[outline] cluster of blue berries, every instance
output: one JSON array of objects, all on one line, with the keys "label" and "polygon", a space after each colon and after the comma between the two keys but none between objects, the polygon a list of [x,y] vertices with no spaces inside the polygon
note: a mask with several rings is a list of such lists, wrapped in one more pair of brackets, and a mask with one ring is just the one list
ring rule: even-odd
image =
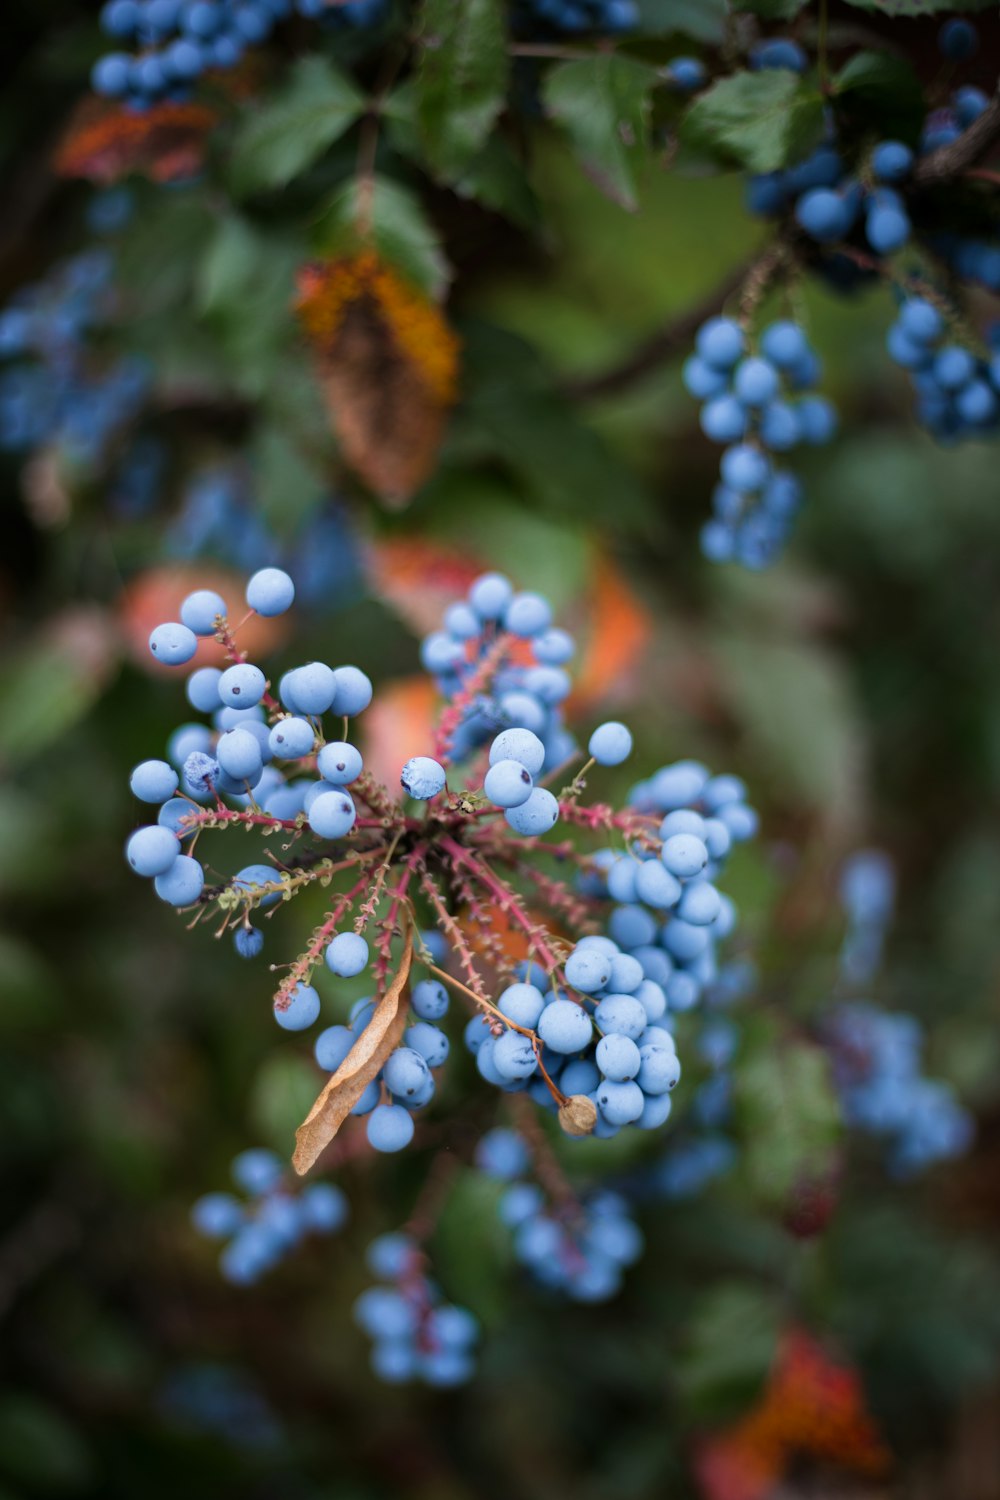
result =
[{"label": "cluster of blue berries", "polygon": [[599,1192],[581,1200],[571,1196],[558,1203],[550,1201],[538,1183],[524,1180],[531,1167],[530,1153],[523,1139],[514,1131],[498,1128],[488,1133],[478,1142],[476,1163],[487,1176],[508,1184],[497,1206],[500,1219],[513,1233],[514,1256],[540,1284],[583,1303],[609,1300],[620,1290],[624,1271],[640,1257],[644,1246],[641,1231],[629,1216],[626,1203],[617,1193]]},{"label": "cluster of blue berries", "polygon": [[388,0],[348,0],[331,6],[324,0],[106,0],[100,15],[102,29],[120,45],[128,45],[133,51],[115,50],[102,55],[92,69],[91,84],[97,95],[126,102],[132,108],[143,108],[160,101],[186,98],[193,84],[206,73],[236,67],[247,48],[265,43],[277,23],[295,14],[341,26],[366,27],[378,22],[386,12]]},{"label": "cluster of blue berries", "polygon": [[941,442],[995,432],[1000,421],[1000,326],[995,325],[988,332],[990,346],[984,353],[948,337],[948,319],[940,307],[923,296],[904,296],[886,339],[890,358],[909,373],[917,399],[917,415],[922,424]]},{"label": "cluster of blue berries", "polygon": [[[886,1013],[868,1002],[845,1001],[836,1006],[822,1028],[846,1123],[886,1142],[888,1169],[898,1176],[911,1176],[936,1162],[960,1155],[969,1147],[973,1132],[972,1120],[946,1083],[925,1077],[922,1072],[923,1028],[915,1017],[902,1013]],[[878,973],[895,900],[895,873],[890,859],[879,850],[863,850],[852,856],[841,870],[839,895],[848,924],[840,955],[841,990],[852,991],[871,983]]]},{"label": "cluster of blue berries", "polygon": [[733,903],[715,885],[734,846],[755,836],[758,817],[746,801],[746,787],[738,777],[711,774],[701,762],[683,761],[664,767],[632,788],[627,802],[640,814],[659,818],[658,839],[652,846],[635,842],[626,853],[604,848],[595,856],[606,896],[615,904],[608,920],[608,935],[641,966],[645,979],[662,987],[670,1011],[685,1012],[694,1007],[705,988],[718,980],[717,945],[733,931],[738,917]]},{"label": "cluster of blue berries", "polygon": [[[544,753],[541,763],[528,766],[532,776],[555,769],[574,755],[576,745],[564,722],[562,708],[572,685],[567,668],[575,653],[575,642],[568,632],[553,625],[552,607],[541,594],[516,591],[510,581],[500,573],[486,573],[473,582],[465,599],[449,606],[440,628],[426,636],[421,645],[421,661],[446,699],[463,701],[462,717],[452,736],[452,756],[459,761],[509,727],[528,731],[542,742]],[[490,674],[488,685],[476,687],[487,663],[496,656],[504,658],[499,670]],[[516,658],[519,649],[532,658],[531,665],[520,664]]]},{"label": "cluster of blue berries", "polygon": [[[446,1062],[450,1048],[448,1036],[437,1023],[445,1017],[450,1002],[446,988],[430,976],[413,984],[410,993],[411,1022],[398,1045],[351,1109],[352,1116],[365,1116],[368,1141],[377,1152],[392,1153],[404,1149],[414,1137],[414,1114],[431,1103],[436,1088],[435,1071]],[[317,1064],[325,1071],[335,1073],[371,1020],[375,1007],[372,998],[366,996],[353,1004],[347,1026],[339,1024],[328,1027],[317,1036],[313,1050]],[[326,948],[326,963],[333,973],[341,977],[351,977],[361,972],[369,960],[366,940],[352,932],[341,932]],[[441,934],[430,932],[422,935],[423,948],[442,962],[447,952]]]},{"label": "cluster of blue berries", "polygon": [[751,352],[743,326],[732,318],[714,317],[701,326],[696,339],[696,352],[684,366],[684,381],[690,393],[703,402],[700,420],[703,431],[712,441],[726,445],[721,461],[721,482],[713,493],[713,519],[702,529],[702,551],[713,561],[736,560],[751,568],[763,568],[779,554],[802,499],[801,483],[790,471],[774,467],[771,455],[787,453],[800,444],[821,445],[831,441],[837,426],[836,414],[829,400],[811,393],[819,378],[820,363],[800,324],[790,319],[773,322],[762,331],[756,351]]},{"label": "cluster of blue berries", "polygon": [[363,586],[363,561],[360,541],[344,508],[333,500],[311,513],[293,533],[278,538],[256,506],[251,474],[244,464],[217,464],[197,472],[187,484],[178,510],[167,527],[164,542],[168,554],[184,561],[210,557],[251,574],[270,565],[284,569],[294,581],[296,602],[309,609],[326,610],[345,605],[357,597]]},{"label": "cluster of blue berries", "polygon": [[559,1106],[552,1084],[567,1098],[587,1098],[593,1105],[593,1133],[599,1138],[615,1136],[624,1125],[652,1131],[664,1124],[671,1111],[670,1095],[681,1075],[662,985],[646,977],[641,962],[606,937],[590,936],[577,942],[564,965],[566,988],[543,989],[531,981],[532,965],[520,966],[522,977],[499,993],[495,1006],[509,1027],[476,1016],[467,1026],[464,1039],[482,1077],[506,1092],[525,1090],[542,1107],[554,1112]]},{"label": "cluster of blue berries", "polygon": [[935,1163],[961,1155],[967,1150],[973,1135],[973,1121],[945,1082],[924,1077],[922,1070],[923,1031],[917,1019],[907,1014],[887,1014],[870,1005],[858,1003],[842,1005],[831,1017],[825,1033],[846,1124],[885,1141],[889,1170],[896,1176],[910,1176]]},{"label": "cluster of blue berries", "polygon": [[114,437],[132,420],[146,399],[150,377],[145,361],[129,357],[98,361],[91,345],[92,334],[106,324],[114,310],[113,259],[106,249],[93,249],[72,258],[56,268],[44,281],[20,289],[0,314],[0,447],[21,453],[49,445],[59,447],[71,461],[89,466],[99,462]]},{"label": "cluster of blue berries", "polygon": [[345,1225],[349,1212],[346,1198],[338,1187],[324,1183],[290,1186],[283,1163],[273,1152],[256,1148],[243,1151],[233,1161],[231,1171],[234,1183],[246,1195],[242,1199],[229,1192],[207,1193],[192,1206],[192,1224],[203,1237],[227,1242],[220,1258],[220,1269],[227,1280],[240,1285],[254,1284],[308,1236],[335,1233]]},{"label": "cluster of blue berries", "polygon": [[354,1319],[373,1342],[371,1362],[375,1374],[387,1383],[399,1384],[417,1381],[442,1389],[464,1384],[474,1372],[474,1351],[480,1333],[477,1321],[468,1310],[447,1302],[424,1271],[424,1257],[416,1240],[404,1233],[388,1233],[371,1242],[366,1259],[373,1274],[388,1285],[374,1286],[361,1293],[354,1305]]},{"label": "cluster of blue berries", "polygon": [[511,24],[515,33],[532,35],[542,33],[617,35],[632,31],[639,23],[639,10],[636,0],[513,0],[511,11]]}]

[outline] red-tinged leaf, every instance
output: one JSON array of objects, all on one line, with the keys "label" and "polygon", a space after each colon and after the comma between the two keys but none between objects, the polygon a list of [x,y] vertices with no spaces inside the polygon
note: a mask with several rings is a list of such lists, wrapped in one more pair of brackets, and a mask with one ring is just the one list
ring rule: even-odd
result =
[{"label": "red-tinged leaf", "polygon": [[386,786],[394,786],[398,780],[400,766],[399,745],[431,745],[436,714],[439,704],[434,683],[424,674],[383,684],[363,719],[365,740],[364,753],[365,764],[377,781]]},{"label": "red-tinged leaf", "polygon": [[203,163],[206,139],[217,120],[216,112],[199,103],[162,103],[140,114],[89,98],[80,107],[55,154],[54,167],[59,176],[82,178],[106,186],[132,173],[148,176],[154,182],[173,182],[196,175]]},{"label": "red-tinged leaf", "polygon": [[842,1362],[833,1360],[811,1336],[798,1328],[784,1333],[766,1390],[752,1409],[733,1426],[701,1442],[696,1455],[696,1472],[706,1500],[764,1500],[797,1460],[808,1457],[872,1479],[882,1479],[891,1468],[891,1456],[867,1408],[863,1387],[855,1370]]},{"label": "red-tinged leaf", "polygon": [[309,265],[300,276],[298,313],[317,353],[317,364],[332,424],[347,461],[387,505],[403,506],[432,473],[443,437],[447,416],[456,396],[458,340],[437,306],[370,250],[353,257]]},{"label": "red-tinged leaf", "polygon": [[373,588],[377,595],[393,607],[416,634],[423,636],[438,628],[446,608],[456,598],[463,597],[477,576],[486,570],[487,562],[464,551],[455,550],[435,540],[409,534],[378,539],[370,549],[369,566]]},{"label": "red-tinged leaf", "polygon": [[400,964],[392,983],[378,1003],[370,1021],[338,1069],[334,1072],[296,1133],[296,1148],[291,1162],[297,1174],[305,1175],[334,1137],[370,1082],[376,1077],[390,1054],[400,1041],[406,1026],[408,1014],[407,986],[413,951],[412,932],[407,932]]},{"label": "red-tinged leaf", "polygon": [[590,627],[574,690],[574,700],[580,706],[608,700],[609,690],[625,699],[628,695],[632,677],[652,636],[653,625],[649,611],[635,598],[634,592],[615,563],[602,553],[597,556],[588,593],[587,608]]}]

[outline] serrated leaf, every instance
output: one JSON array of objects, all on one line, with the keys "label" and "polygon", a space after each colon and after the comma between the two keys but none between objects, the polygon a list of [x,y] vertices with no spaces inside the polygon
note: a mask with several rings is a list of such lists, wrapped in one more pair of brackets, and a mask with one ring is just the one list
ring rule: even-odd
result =
[{"label": "serrated leaf", "polygon": [[292,1161],[295,1172],[301,1176],[309,1171],[332,1140],[369,1083],[376,1077],[392,1051],[400,1042],[408,1018],[408,1000],[406,992],[413,951],[412,931],[407,930],[396,976],[377,1005],[371,1019],[337,1070],[333,1073],[308,1114],[296,1132],[296,1146]]},{"label": "serrated leaf", "polygon": [[434,299],[442,298],[450,279],[450,269],[441,248],[440,239],[415,195],[399,183],[376,175],[368,184],[353,179],[328,200],[318,220],[314,238],[320,253],[332,257],[354,254],[366,247],[374,248],[383,260],[393,265],[408,279]]},{"label": "serrated leaf", "polygon": [[485,142],[503,106],[507,85],[508,57],[504,13],[500,0],[424,0],[420,38],[420,61],[416,76],[416,113],[428,162],[438,175],[449,181],[462,172]]},{"label": "serrated leaf", "polygon": [[720,80],[693,102],[682,122],[681,137],[685,144],[757,172],[772,172],[805,155],[822,137],[824,126],[822,97],[812,85],[788,69],[740,72]]},{"label": "serrated leaf", "polygon": [[745,1167],[757,1199],[779,1209],[787,1209],[797,1188],[831,1174],[840,1130],[840,1112],[825,1054],[813,1043],[783,1038],[775,1026],[759,1027],[752,1046],[744,1050],[735,1079],[735,1107],[745,1146]]},{"label": "serrated leaf", "polygon": [[638,17],[636,31],[639,36],[659,36],[678,33],[709,43],[721,43],[724,37],[726,20],[728,13],[728,0],[638,0]]},{"label": "serrated leaf", "polygon": [[247,119],[234,141],[230,165],[230,185],[237,196],[282,187],[312,165],[333,142],[346,132],[365,110],[365,98],[353,82],[325,59],[313,55],[298,61],[286,86],[264,104],[254,101]]},{"label": "serrated leaf", "polygon": [[655,68],[615,54],[601,54],[596,57],[561,63],[549,73],[542,92],[547,113],[566,130],[582,166],[606,194],[631,212],[637,208],[637,170],[645,155],[650,113],[650,93],[657,76]]}]

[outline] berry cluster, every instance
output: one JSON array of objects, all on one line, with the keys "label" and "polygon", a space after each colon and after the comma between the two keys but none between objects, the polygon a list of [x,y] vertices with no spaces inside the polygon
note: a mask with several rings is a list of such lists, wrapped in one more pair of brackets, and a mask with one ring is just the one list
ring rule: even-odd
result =
[{"label": "berry cluster", "polygon": [[[973,1133],[972,1121],[946,1083],[924,1077],[922,1070],[923,1030],[917,1018],[903,1013],[887,1014],[868,1002],[844,1001],[834,1009],[823,1027],[823,1040],[828,1049],[846,1123],[886,1141],[888,1167],[895,1175],[910,1176],[941,1160],[961,1155],[968,1147]],[[841,980],[844,990],[868,984],[876,977],[894,904],[895,874],[887,856],[876,850],[863,850],[851,858],[841,872],[840,895],[848,925],[840,957]]]},{"label": "berry cluster", "polygon": [[834,1074],[846,1123],[886,1141],[888,1167],[895,1175],[910,1176],[941,1160],[961,1155],[969,1146],[973,1131],[971,1116],[960,1106],[947,1083],[925,1077],[922,1072],[923,1032],[919,1022],[911,1015],[883,1013],[874,1007],[858,1003],[841,1006],[829,1021],[826,1038],[834,1066]]},{"label": "berry cluster", "polygon": [[464,1308],[446,1302],[425,1271],[425,1258],[416,1239],[403,1232],[381,1235],[368,1248],[367,1259],[371,1272],[389,1285],[371,1287],[361,1293],[354,1305],[355,1321],[373,1341],[371,1360],[373,1371],[384,1381],[394,1384],[418,1381],[444,1389],[464,1383],[473,1372],[473,1352],[480,1333],[476,1319]]},{"label": "berry cluster", "polygon": [[309,515],[292,534],[278,538],[256,506],[251,475],[245,466],[229,463],[203,468],[189,480],[177,511],[166,530],[165,549],[173,557],[190,560],[210,557],[249,573],[275,563],[293,578],[297,602],[311,609],[328,610],[349,602],[361,590],[363,563],[359,539],[344,509],[334,500]]},{"label": "berry cluster", "polygon": [[903,296],[896,319],[887,336],[887,349],[894,362],[910,374],[917,399],[917,415],[922,424],[940,441],[953,441],[965,436],[983,435],[996,430],[1000,419],[1000,325],[987,330],[989,346],[983,350],[960,343],[960,332],[948,337],[947,304],[943,310],[925,297]]},{"label": "berry cluster", "polygon": [[766,326],[752,350],[742,324],[732,318],[714,317],[698,331],[695,354],[685,363],[684,380],[689,392],[704,402],[699,421],[710,440],[726,445],[721,462],[721,482],[713,493],[713,518],[702,531],[702,551],[713,561],[738,560],[751,569],[764,567],[779,554],[802,497],[801,484],[791,471],[774,467],[771,455],[787,453],[800,444],[821,445],[831,441],[838,423],[831,402],[811,392],[819,379],[820,363],[801,326],[788,318]]},{"label": "berry cluster", "polygon": [[[994,333],[981,340],[958,301],[963,281],[1000,293],[1000,246],[992,213],[982,194],[963,187],[953,210],[961,231],[941,227],[952,221],[942,203],[950,179],[939,158],[976,127],[991,101],[983,91],[967,84],[953,90],[945,107],[929,107],[921,128],[909,139],[873,139],[832,93],[824,138],[805,158],[781,170],[749,176],[745,197],[750,213],[775,221],[775,242],[746,279],[739,320],[713,317],[698,333],[697,353],[685,366],[686,387],[703,404],[701,424],[708,437],[727,446],[713,500],[713,518],[702,530],[702,548],[707,558],[761,569],[777,558],[803,495],[794,475],[772,468],[771,456],[803,443],[826,444],[837,430],[834,410],[826,400],[811,394],[793,402],[786,398],[815,385],[820,365],[800,325],[790,320],[770,324],[756,341],[749,338],[756,309],[774,287],[810,271],[844,294],[879,278],[894,286],[900,307],[887,341],[890,357],[912,375],[920,420],[934,436],[944,441],[993,433],[1000,422],[1000,346]],[[797,41],[778,37],[758,43],[749,54],[750,68],[806,73],[810,59]],[[979,45],[975,28],[954,18],[940,30],[940,48],[950,63],[968,59]],[[666,70],[666,82],[677,94],[697,93],[710,79],[699,58],[675,58]]]},{"label": "berry cluster", "polygon": [[639,21],[639,11],[636,0],[512,0],[511,25],[518,34],[541,34],[545,33],[615,35],[626,33],[634,29]]},{"label": "berry cluster", "polygon": [[642,1233],[628,1215],[625,1201],[616,1193],[602,1192],[581,1200],[559,1179],[557,1196],[550,1198],[538,1183],[525,1180],[531,1165],[531,1151],[515,1131],[495,1128],[480,1140],[476,1155],[477,1164],[486,1175],[509,1184],[497,1207],[502,1222],[513,1231],[514,1255],[539,1283],[582,1303],[609,1300],[620,1290],[623,1272],[640,1257],[643,1247]]},{"label": "berry cluster", "polygon": [[266,42],[277,22],[296,14],[342,26],[367,27],[381,19],[386,9],[386,0],[344,0],[333,6],[322,0],[106,0],[101,12],[101,28],[118,43],[131,45],[133,52],[117,50],[103,54],[90,74],[93,91],[104,97],[122,100],[135,109],[161,101],[185,99],[192,85],[207,72],[235,68],[247,48]]},{"label": "berry cluster", "polygon": [[192,1223],[198,1232],[208,1238],[227,1242],[220,1258],[220,1269],[227,1280],[240,1285],[253,1284],[310,1234],[333,1234],[348,1221],[348,1203],[340,1188],[323,1182],[294,1186],[287,1181],[283,1163],[270,1150],[248,1149],[234,1159],[231,1170],[234,1183],[247,1197],[242,1201],[231,1193],[216,1192],[205,1195],[192,1206]]},{"label": "berry cluster", "polygon": [[56,445],[74,462],[89,465],[99,461],[114,436],[130,422],[146,398],[149,377],[145,362],[129,357],[98,363],[90,345],[91,336],[108,320],[115,303],[112,286],[113,260],[105,249],[87,251],[63,263],[43,282],[20,289],[0,314],[0,447],[20,452]]}]

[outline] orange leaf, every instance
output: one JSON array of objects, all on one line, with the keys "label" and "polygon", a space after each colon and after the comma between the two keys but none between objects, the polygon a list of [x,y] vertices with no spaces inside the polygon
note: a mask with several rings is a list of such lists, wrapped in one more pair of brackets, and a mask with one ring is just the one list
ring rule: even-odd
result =
[{"label": "orange leaf", "polygon": [[588,601],[588,615],[591,627],[574,690],[574,701],[582,705],[607,699],[609,684],[623,684],[627,690],[629,675],[638,665],[641,655],[652,635],[652,621],[648,611],[635,599],[634,592],[614,563],[603,554],[599,554],[594,569]]},{"label": "orange leaf", "polygon": [[403,535],[378,538],[371,547],[369,563],[372,582],[376,594],[392,605],[415,634],[425,635],[439,628],[444,611],[457,598],[463,597],[472,583],[487,567],[487,562],[474,556],[467,550],[453,549],[438,541],[408,533]]},{"label": "orange leaf", "polygon": [[305,1119],[296,1132],[296,1147],[292,1160],[295,1172],[302,1176],[310,1169],[333,1138],[368,1085],[377,1075],[403,1035],[408,1017],[408,999],[404,998],[413,954],[412,933],[407,929],[400,966],[391,985],[378,1003],[371,1019],[339,1067],[330,1078]]},{"label": "orange leaf", "polygon": [[456,397],[458,341],[438,308],[419,291],[406,283],[371,250],[356,256],[306,266],[300,275],[297,311],[317,354],[318,368],[332,424],[347,461],[383,500],[395,508],[404,505],[431,474],[444,433],[447,415]]},{"label": "orange leaf", "polygon": [[214,111],[197,103],[160,103],[141,113],[90,98],[82,102],[56,152],[54,166],[59,176],[83,178],[107,186],[134,172],[158,182],[172,182],[195,175],[202,167],[206,138],[218,119]]}]

